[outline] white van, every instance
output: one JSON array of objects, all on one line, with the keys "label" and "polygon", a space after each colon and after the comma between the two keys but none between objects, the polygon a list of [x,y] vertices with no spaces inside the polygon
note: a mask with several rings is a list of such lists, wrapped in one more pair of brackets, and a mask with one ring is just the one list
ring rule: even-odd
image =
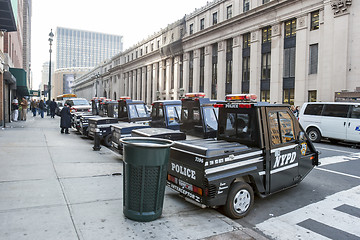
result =
[{"label": "white van", "polygon": [[333,142],[340,141],[338,140],[359,143],[360,141],[360,103],[334,102],[311,102],[309,103],[304,103],[300,111],[299,118],[300,123],[308,135],[313,142],[318,142],[323,138],[329,138]]}]

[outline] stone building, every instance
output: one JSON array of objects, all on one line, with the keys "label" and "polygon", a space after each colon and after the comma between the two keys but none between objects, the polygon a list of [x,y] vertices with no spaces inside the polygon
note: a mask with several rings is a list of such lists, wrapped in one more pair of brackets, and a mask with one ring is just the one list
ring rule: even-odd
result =
[{"label": "stone building", "polygon": [[344,90],[353,91],[360,86],[360,82],[357,78],[360,74],[360,46],[356,43],[360,37],[360,2],[347,0],[215,0],[178,21],[169,25],[155,34],[100,65],[76,80],[73,88],[78,95],[89,98],[95,95],[95,91],[110,99],[125,95],[144,100],[149,104],[156,99],[179,99],[181,92],[205,92],[207,96],[216,99],[224,99],[226,94],[235,93],[255,93],[263,101],[300,105],[308,101],[334,101],[334,93]]}]

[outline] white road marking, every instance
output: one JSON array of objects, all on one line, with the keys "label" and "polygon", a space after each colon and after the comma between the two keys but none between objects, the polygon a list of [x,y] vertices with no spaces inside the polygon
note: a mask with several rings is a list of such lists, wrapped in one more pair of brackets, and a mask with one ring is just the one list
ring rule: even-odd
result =
[{"label": "white road marking", "polygon": [[321,235],[299,226],[297,224],[306,220],[311,219],[340,230],[347,232],[356,236],[360,237],[360,228],[358,226],[359,222],[359,218],[350,215],[333,209],[345,204],[358,208],[360,208],[360,185],[351,189],[336,193],[327,197],[323,200],[312,204],[280,216],[271,218],[257,225],[255,227],[265,234],[275,239],[287,240],[300,239],[329,239]]},{"label": "white road marking", "polygon": [[332,164],[346,162],[356,160],[360,160],[360,154],[356,153],[355,153],[348,156],[335,156],[323,158],[320,158],[319,160],[321,163],[320,167],[321,166]]},{"label": "white road marking", "polygon": [[316,147],[316,149],[321,149],[329,151],[339,152],[348,154],[352,152],[340,150],[328,148],[320,147]]},{"label": "white road marking", "polygon": [[319,167],[315,169],[319,170],[324,171],[337,174],[345,176],[354,178],[359,179],[360,179],[360,177],[358,176],[348,174],[340,172],[335,171],[322,168],[319,168]]}]

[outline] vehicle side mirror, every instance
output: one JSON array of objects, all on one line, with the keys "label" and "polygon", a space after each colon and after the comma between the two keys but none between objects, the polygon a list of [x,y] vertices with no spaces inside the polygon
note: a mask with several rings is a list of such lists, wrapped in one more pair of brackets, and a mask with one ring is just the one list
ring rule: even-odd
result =
[{"label": "vehicle side mirror", "polygon": [[298,141],[300,142],[305,141],[305,133],[302,131],[301,131],[298,136]]}]

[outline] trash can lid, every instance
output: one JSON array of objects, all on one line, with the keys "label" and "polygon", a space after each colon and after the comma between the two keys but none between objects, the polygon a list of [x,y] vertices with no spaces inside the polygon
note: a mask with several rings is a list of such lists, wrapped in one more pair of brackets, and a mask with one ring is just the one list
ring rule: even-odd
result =
[{"label": "trash can lid", "polygon": [[166,139],[157,138],[147,137],[128,137],[124,138],[121,138],[120,141],[125,145],[130,145],[138,147],[158,148],[164,148],[171,147],[174,143],[173,141]]}]

